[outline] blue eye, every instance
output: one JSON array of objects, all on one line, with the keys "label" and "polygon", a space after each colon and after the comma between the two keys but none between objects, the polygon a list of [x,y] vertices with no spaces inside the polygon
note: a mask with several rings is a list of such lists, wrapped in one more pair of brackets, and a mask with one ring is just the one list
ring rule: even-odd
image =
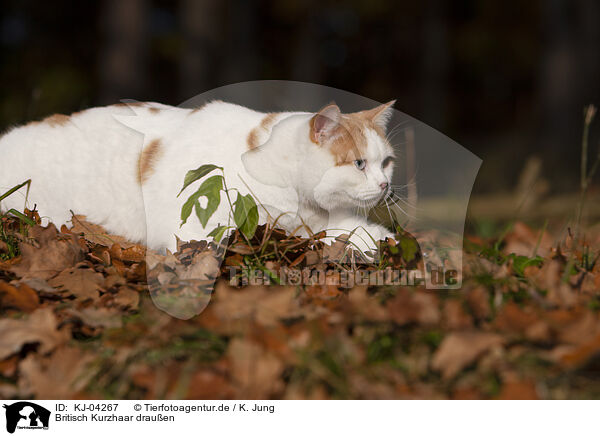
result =
[{"label": "blue eye", "polygon": [[354,163],[357,169],[362,170],[360,171],[364,170],[364,169],[366,165],[366,161],[361,159],[357,160],[355,160]]}]

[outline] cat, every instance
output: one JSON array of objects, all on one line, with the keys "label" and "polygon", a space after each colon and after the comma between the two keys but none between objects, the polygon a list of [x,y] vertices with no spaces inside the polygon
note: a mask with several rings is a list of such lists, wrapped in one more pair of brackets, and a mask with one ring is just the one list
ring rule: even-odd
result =
[{"label": "cat", "polygon": [[[289,112],[263,113],[241,106],[220,101],[212,101],[197,109],[178,108],[157,103],[134,103],[92,108],[70,115],[56,115],[9,130],[0,139],[0,193],[28,179],[32,180],[26,206],[39,210],[45,224],[50,221],[58,227],[71,221],[73,214],[84,215],[88,221],[102,226],[109,232],[146,245],[151,249],[176,251],[176,236],[182,240],[212,239],[207,235],[215,226],[230,223],[230,208],[223,192],[219,206],[204,228],[194,215],[181,227],[181,209],[187,195],[178,196],[186,173],[204,164],[213,164],[222,167],[229,190],[252,195],[259,204],[259,223],[271,222],[288,231],[304,236],[326,230],[328,242],[343,234],[351,234],[349,243],[364,251],[374,250],[376,241],[394,236],[387,228],[367,221],[359,212],[372,207],[389,194],[394,164],[393,149],[386,138],[386,127],[392,114],[394,101],[364,111],[344,114],[334,102],[315,112]],[[25,188],[0,203],[1,210],[24,209]]]}]

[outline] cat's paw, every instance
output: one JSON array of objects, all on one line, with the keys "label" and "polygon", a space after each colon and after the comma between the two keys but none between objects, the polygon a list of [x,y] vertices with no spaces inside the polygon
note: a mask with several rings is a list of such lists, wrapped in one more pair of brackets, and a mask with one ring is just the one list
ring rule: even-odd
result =
[{"label": "cat's paw", "polygon": [[349,232],[333,234],[328,231],[328,239],[332,241],[336,239],[341,239],[342,235],[349,235],[349,238],[343,238],[347,243],[348,247],[357,250],[364,252],[374,252],[377,248],[378,242],[387,238],[393,238],[394,236],[389,230],[382,226],[370,224],[370,225],[358,227],[353,232]]},{"label": "cat's paw", "polygon": [[352,246],[364,252],[370,251],[372,252],[376,250],[379,241],[385,240],[388,237],[393,238],[393,234],[389,232],[386,228],[376,225],[371,225],[358,228],[356,230],[351,236],[349,241]]}]

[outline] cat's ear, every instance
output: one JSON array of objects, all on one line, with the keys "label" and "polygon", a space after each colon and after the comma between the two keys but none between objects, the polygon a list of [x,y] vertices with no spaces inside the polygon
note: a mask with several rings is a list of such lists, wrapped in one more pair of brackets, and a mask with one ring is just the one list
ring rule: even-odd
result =
[{"label": "cat's ear", "polygon": [[324,107],[313,116],[310,121],[310,138],[312,142],[320,144],[332,134],[339,125],[341,114],[340,108],[334,103],[332,103]]},{"label": "cat's ear", "polygon": [[369,110],[362,112],[366,117],[371,120],[379,127],[385,131],[390,120],[393,114],[393,107],[396,101],[397,100],[393,100],[389,102],[381,105]]}]

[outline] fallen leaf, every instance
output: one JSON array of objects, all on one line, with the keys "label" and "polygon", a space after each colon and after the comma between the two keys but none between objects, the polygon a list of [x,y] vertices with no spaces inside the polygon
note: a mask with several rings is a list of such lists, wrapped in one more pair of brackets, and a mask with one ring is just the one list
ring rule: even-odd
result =
[{"label": "fallen leaf", "polygon": [[348,299],[353,311],[362,319],[374,321],[387,321],[390,317],[389,312],[380,302],[377,297],[368,295],[367,291],[367,287],[363,286],[361,287],[355,287],[348,292]]},{"label": "fallen leaf", "polygon": [[219,275],[220,269],[220,261],[212,251],[208,250],[195,255],[190,266],[179,265],[176,269],[179,279],[184,280],[205,280],[214,279]]},{"label": "fallen leaf", "polygon": [[95,300],[99,298],[99,292],[104,281],[104,277],[101,273],[97,273],[90,269],[78,268],[70,268],[63,271],[56,277],[48,281],[50,285],[59,289],[65,291],[74,296],[79,300],[84,301],[90,299]]},{"label": "fallen leaf", "polygon": [[87,221],[86,217],[82,215],[74,215],[71,221],[73,226],[69,229],[71,233],[78,234],[82,234],[85,239],[93,243],[110,247],[114,244],[117,244],[121,247],[127,248],[136,245],[125,238],[121,236],[109,234],[102,226]]},{"label": "fallen leaf", "polygon": [[122,312],[113,309],[88,307],[80,310],[69,309],[65,312],[81,320],[85,324],[91,327],[96,328],[102,327],[103,328],[122,328]]},{"label": "fallen leaf", "polygon": [[497,399],[502,400],[535,400],[539,399],[535,385],[532,381],[521,381],[517,382],[507,382],[503,384],[501,392]]},{"label": "fallen leaf", "polygon": [[66,342],[70,336],[68,331],[57,329],[58,321],[51,308],[40,308],[35,311],[25,318],[19,319],[0,319],[0,360],[6,359],[5,358],[20,351],[24,344],[40,343],[39,352],[46,353],[52,350],[56,347]]},{"label": "fallen leaf", "polygon": [[489,294],[483,286],[480,286],[468,291],[466,299],[469,306],[475,317],[479,319],[483,319],[488,318],[491,314],[491,310],[489,298]]},{"label": "fallen leaf", "polygon": [[207,368],[195,372],[189,381],[187,393],[184,399],[191,400],[221,400],[234,398],[235,392],[228,379],[222,374],[212,369]]},{"label": "fallen leaf", "polygon": [[579,345],[570,347],[566,346],[562,346],[565,348],[557,348],[555,353],[560,363],[564,366],[572,369],[582,367],[591,360],[600,356],[600,335],[596,335],[595,337],[583,341]]},{"label": "fallen leaf", "polygon": [[30,236],[36,240],[39,245],[39,248],[27,243],[23,242],[19,245],[22,260],[11,267],[10,270],[20,278],[33,278],[48,279],[53,277],[65,269],[73,266],[84,258],[84,254],[80,245],[70,237],[59,236],[57,230],[51,223],[48,227],[35,226],[30,231]]},{"label": "fallen leaf", "polygon": [[5,360],[0,361],[0,373],[3,377],[10,378],[14,376],[16,372],[19,359],[19,355],[13,355]]},{"label": "fallen leaf", "polygon": [[26,284],[24,283],[20,284],[19,288],[16,287],[4,282],[0,282],[0,308],[10,308],[29,313],[35,310],[39,306],[40,302],[37,293]]},{"label": "fallen leaf", "polygon": [[530,307],[522,309],[515,303],[509,302],[502,307],[493,324],[500,330],[511,332],[524,332],[531,326],[539,320],[538,315],[532,311]]},{"label": "fallen leaf", "polygon": [[396,296],[387,303],[388,310],[393,321],[400,325],[403,325],[415,322],[422,325],[434,325],[439,323],[441,317],[438,305],[438,300],[436,296],[431,293],[405,288],[398,288]]},{"label": "fallen leaf", "polygon": [[284,386],[280,377],[283,370],[283,363],[271,353],[266,350],[259,345],[245,339],[235,338],[230,342],[227,353],[227,356],[230,361],[232,366],[231,373],[233,380],[240,388],[240,393],[239,397],[243,398],[264,399],[270,398],[274,393],[282,391]]},{"label": "fallen leaf", "polygon": [[457,330],[466,329],[472,326],[473,324],[471,317],[467,314],[463,307],[462,301],[458,300],[446,300],[444,307],[444,318],[445,324],[448,329]]},{"label": "fallen leaf", "polygon": [[58,349],[49,357],[44,358],[34,354],[29,355],[19,364],[19,388],[21,395],[31,395],[39,399],[71,399],[86,386],[95,373],[89,365],[94,359],[93,355],[85,353],[76,347],[63,347]]},{"label": "fallen leaf", "polygon": [[140,295],[137,291],[124,287],[119,289],[113,300],[116,305],[123,308],[136,310],[138,308],[140,299]]},{"label": "fallen leaf", "polygon": [[272,326],[277,324],[281,318],[288,316],[297,307],[294,298],[296,292],[293,287],[273,286],[249,286],[241,290],[230,287],[225,281],[219,281],[215,290],[216,297],[212,305],[213,312],[223,324],[221,328],[233,327],[237,323],[245,324],[249,321],[255,321],[264,326]]},{"label": "fallen leaf", "polygon": [[432,369],[442,372],[443,379],[450,379],[460,372],[464,368],[473,363],[482,355],[491,348],[502,345],[505,341],[500,335],[492,333],[476,332],[457,332],[445,337],[441,344],[435,353],[432,360]]}]

